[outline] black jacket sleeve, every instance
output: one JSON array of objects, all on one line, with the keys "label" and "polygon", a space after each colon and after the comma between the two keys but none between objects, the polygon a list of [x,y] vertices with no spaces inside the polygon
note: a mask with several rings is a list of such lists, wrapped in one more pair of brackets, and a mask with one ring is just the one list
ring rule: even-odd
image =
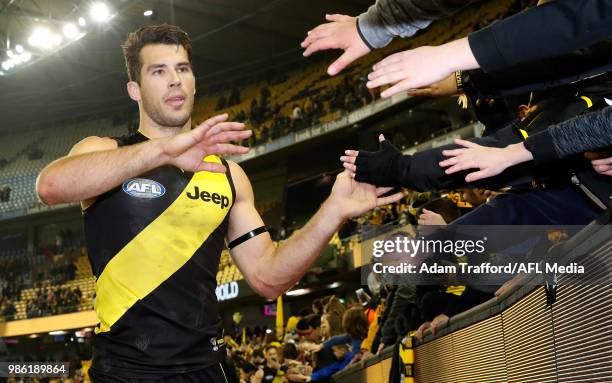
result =
[{"label": "black jacket sleeve", "polygon": [[481,68],[486,72],[495,71],[521,63],[565,54],[590,45],[612,36],[612,0],[557,0],[528,10],[492,24],[487,27],[473,33],[468,36],[471,49]]},{"label": "black jacket sleeve", "polygon": [[491,73],[485,73],[481,70],[463,71],[462,80],[465,91],[478,98],[493,98],[513,96],[552,88],[572,83],[604,73],[612,71],[612,37],[606,40],[568,54],[526,63],[519,64],[513,67]]}]

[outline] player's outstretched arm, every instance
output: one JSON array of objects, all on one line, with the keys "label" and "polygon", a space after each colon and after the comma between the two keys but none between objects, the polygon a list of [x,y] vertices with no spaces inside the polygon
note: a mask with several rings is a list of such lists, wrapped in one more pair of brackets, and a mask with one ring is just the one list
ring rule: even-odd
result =
[{"label": "player's outstretched arm", "polygon": [[116,142],[109,138],[89,137],[76,144],[68,155],[53,162],[43,169],[37,180],[36,190],[41,201],[50,205],[81,201],[85,207],[97,196],[119,185],[127,179],[163,165],[174,165],[184,170],[224,172],[225,168],[221,165],[202,161],[208,155],[245,153],[249,149],[228,143],[232,141],[239,141],[250,136],[251,132],[243,130],[244,124],[225,121],[228,115],[224,114],[211,118],[192,130],[170,137],[155,139],[136,145],[118,148]]},{"label": "player's outstretched arm", "polygon": [[[380,197],[391,189],[389,188],[377,188],[371,185],[355,182],[347,172],[342,172],[337,177],[330,195],[317,212],[306,225],[276,249],[268,233],[264,233],[250,239],[231,249],[231,254],[241,272],[252,287],[260,294],[269,298],[274,298],[290,289],[312,265],[346,218],[358,216],[376,207],[397,201],[403,197],[402,192],[385,197]],[[230,162],[230,168],[234,182],[237,196],[230,217],[228,236],[228,243],[251,231],[265,225],[255,208],[252,187],[246,175],[238,165]]]}]

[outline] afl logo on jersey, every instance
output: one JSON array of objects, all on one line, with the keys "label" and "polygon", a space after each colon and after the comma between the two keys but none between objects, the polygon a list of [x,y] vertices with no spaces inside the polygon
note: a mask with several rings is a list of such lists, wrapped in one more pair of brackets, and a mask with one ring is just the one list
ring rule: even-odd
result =
[{"label": "afl logo on jersey", "polygon": [[157,198],[163,196],[166,192],[165,187],[161,184],[155,181],[147,179],[138,178],[136,179],[131,179],[125,182],[122,187],[123,191],[129,195],[133,197],[150,199],[153,198]]}]

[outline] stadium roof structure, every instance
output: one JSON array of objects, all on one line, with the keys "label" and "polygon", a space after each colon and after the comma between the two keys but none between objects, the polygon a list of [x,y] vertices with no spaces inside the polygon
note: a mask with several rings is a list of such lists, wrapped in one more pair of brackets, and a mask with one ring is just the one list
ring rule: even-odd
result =
[{"label": "stadium roof structure", "polygon": [[[374,1],[366,0],[134,0],[105,0],[113,18],[104,23],[96,24],[89,16],[94,0],[0,0],[0,61],[7,59],[7,51],[20,45],[32,53],[31,61],[7,71],[0,69],[0,105],[1,131],[32,123],[86,113],[96,114],[124,107],[129,100],[125,90],[126,77],[120,46],[129,32],[149,23],[170,23],[182,26],[193,39],[194,65],[200,89],[209,85],[225,83],[271,69],[276,65],[302,60],[300,44],[308,30],[322,22],[326,13],[340,13],[356,15],[367,8]],[[85,35],[73,41],[66,40],[44,54],[28,45],[28,38],[37,26],[45,26],[61,35],[63,25],[67,22],[77,23],[78,17],[83,17],[88,25],[79,28]],[[154,13],[148,17],[143,14],[148,9]]]}]

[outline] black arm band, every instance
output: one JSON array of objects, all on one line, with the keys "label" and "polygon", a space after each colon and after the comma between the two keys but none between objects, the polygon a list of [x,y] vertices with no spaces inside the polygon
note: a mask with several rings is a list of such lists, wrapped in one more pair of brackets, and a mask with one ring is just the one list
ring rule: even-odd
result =
[{"label": "black arm band", "polygon": [[256,236],[268,231],[266,227],[265,226],[261,226],[261,227],[256,228],[232,241],[227,245],[229,249],[231,249],[247,241]]}]

